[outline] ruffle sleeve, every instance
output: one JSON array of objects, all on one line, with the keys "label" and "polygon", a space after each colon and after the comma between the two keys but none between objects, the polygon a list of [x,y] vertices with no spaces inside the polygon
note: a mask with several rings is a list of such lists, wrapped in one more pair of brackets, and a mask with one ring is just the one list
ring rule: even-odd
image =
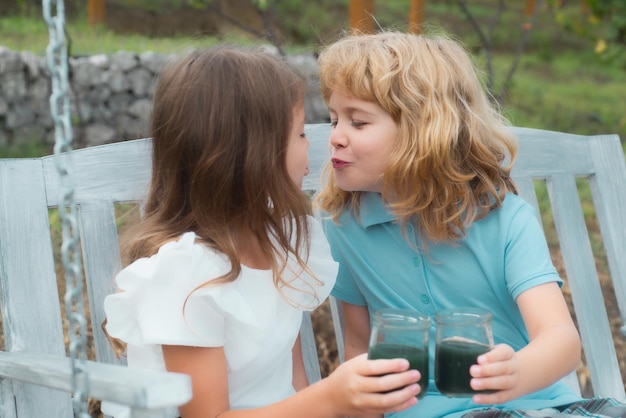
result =
[{"label": "ruffle sleeve", "polygon": [[[230,263],[226,256],[198,243],[193,232],[183,234],[178,240],[164,244],[155,255],[137,260],[122,270],[115,279],[119,292],[105,297],[104,308],[107,318],[106,330],[113,337],[136,346],[155,344],[180,345],[207,347],[224,346],[236,339],[234,333],[244,333],[247,341],[239,352],[243,363],[254,355],[255,347],[263,346],[271,320],[265,317],[265,309],[260,308],[278,296],[271,280],[271,271],[256,272],[268,277],[256,280],[248,276],[231,282],[212,285],[210,281],[223,275],[230,271]],[[329,246],[319,221],[309,216],[311,246],[308,254],[301,255],[307,262],[307,269],[302,269],[293,256],[288,258],[288,265],[282,276],[287,284],[281,288],[281,295],[290,305],[303,310],[313,310],[327,298],[335,282],[338,265],[332,258]]]},{"label": "ruffle sleeve", "polygon": [[211,280],[221,276],[229,270],[229,262],[225,257],[202,245],[194,244],[196,236],[192,232],[184,234],[179,240],[167,243],[160,248],[158,253],[148,258],[141,258],[125,268],[117,275],[116,280],[119,292],[105,297],[104,307],[107,318],[106,331],[112,336],[133,345],[162,344],[200,346],[223,346],[225,337],[225,318],[227,314],[220,301],[220,293],[224,290],[222,286],[208,286],[209,291],[194,292],[194,290]]},{"label": "ruffle sleeve", "polygon": [[332,257],[329,244],[325,236],[322,226],[318,220],[313,217],[308,216],[311,245],[309,253],[300,255],[307,261],[308,271],[301,268],[294,258],[290,256],[284,278],[287,284],[281,290],[292,304],[304,310],[313,310],[321,304],[329,295],[335,283],[339,265]]}]

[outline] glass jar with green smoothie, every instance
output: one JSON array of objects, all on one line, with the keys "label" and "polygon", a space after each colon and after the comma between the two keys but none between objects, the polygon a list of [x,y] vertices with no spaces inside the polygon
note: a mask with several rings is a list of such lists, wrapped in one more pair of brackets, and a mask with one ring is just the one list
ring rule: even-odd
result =
[{"label": "glass jar with green smoothie", "polygon": [[491,350],[494,345],[491,325],[492,319],[492,313],[486,309],[472,308],[463,308],[447,309],[439,311],[435,314],[436,338],[435,345],[435,382],[438,389],[441,393],[449,397],[468,397],[480,392],[473,390],[470,386],[470,367],[477,363],[477,357]]},{"label": "glass jar with green smoothie", "polygon": [[388,308],[375,311],[373,315],[368,354],[368,359],[386,359],[403,358],[408,360],[410,364],[410,369],[418,370],[421,375],[419,382],[421,390],[417,397],[421,398],[426,395],[428,386],[429,376],[428,336],[431,323],[430,317],[420,315],[416,310]]}]

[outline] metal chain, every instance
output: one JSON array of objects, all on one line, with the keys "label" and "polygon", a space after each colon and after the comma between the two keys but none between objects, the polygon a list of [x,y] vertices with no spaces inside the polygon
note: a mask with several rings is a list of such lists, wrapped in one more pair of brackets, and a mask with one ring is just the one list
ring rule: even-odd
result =
[{"label": "metal chain", "polygon": [[83,286],[79,247],[79,240],[77,232],[76,204],[74,198],[74,186],[72,178],[72,138],[71,111],[68,90],[68,64],[65,34],[65,10],[63,0],[42,0],[44,18],[49,30],[49,44],[46,50],[47,65],[51,73],[52,89],[50,100],[51,115],[54,122],[55,134],[55,142],[54,151],[56,168],[60,178],[61,196],[59,210],[62,226],[62,260],[66,284],[65,303],[66,315],[68,319],[69,349],[72,372],[72,401],[75,414],[81,418],[89,418],[87,394],[89,390],[89,378],[86,366],[86,323],[83,304]]}]

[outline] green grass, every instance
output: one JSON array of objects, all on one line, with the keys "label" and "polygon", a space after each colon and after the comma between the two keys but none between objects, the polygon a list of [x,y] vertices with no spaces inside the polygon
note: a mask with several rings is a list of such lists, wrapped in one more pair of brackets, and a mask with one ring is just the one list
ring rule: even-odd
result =
[{"label": "green grass", "polygon": [[31,142],[12,147],[0,146],[0,158],[27,158],[38,157],[50,154],[53,151],[51,147],[36,141],[31,141]]},{"label": "green grass", "polygon": [[[117,34],[103,26],[92,27],[87,24],[86,19],[76,19],[66,23],[69,54],[74,56],[104,54],[112,54],[120,50],[141,52],[150,51],[161,54],[180,53],[182,50],[212,46],[221,43],[246,44],[255,44],[260,42],[241,35],[235,35],[225,36],[220,39],[213,37],[199,37],[185,36],[166,38],[152,38],[140,35]],[[5,16],[0,18],[0,38],[3,45],[12,50],[23,51],[29,51],[38,55],[44,55],[49,42],[48,29],[44,20],[35,16]]]},{"label": "green grass", "polygon": [[[539,15],[528,44],[527,51],[522,57],[503,110],[514,125],[586,134],[616,133],[626,141],[626,69],[599,60],[594,54],[592,44],[563,31],[555,22],[555,16],[544,8]],[[162,38],[152,38],[139,35],[117,34],[105,27],[89,27],[86,17],[79,17],[66,22],[71,55],[111,54],[120,50],[143,52],[150,51],[162,54],[178,53],[186,49],[210,46],[220,43],[257,44],[263,43],[240,33],[219,38],[185,36]],[[43,56],[48,42],[48,31],[42,17],[38,14],[22,16],[0,16],[0,38],[5,46],[13,50],[27,50]],[[496,84],[501,83],[513,59],[513,52],[520,34],[519,27],[524,20],[521,2],[507,5],[508,9],[493,35],[493,51]],[[431,29],[448,31],[463,42],[475,53],[478,63],[482,58],[478,38],[467,20],[453,2],[428,2],[426,8],[426,24]],[[343,1],[332,8],[323,7],[327,22],[308,9],[308,41],[293,42],[284,47],[292,53],[310,52],[322,42],[321,27],[335,27],[337,32],[347,24],[347,2]],[[376,3],[375,15],[380,26],[386,28],[406,29],[409,2],[403,0],[389,0]],[[471,11],[484,29],[489,18],[493,13],[485,0],[477,0],[471,4]],[[297,9],[298,1],[289,0],[290,9]],[[573,13],[579,6],[574,5]]]},{"label": "green grass", "polygon": [[[623,70],[593,62],[593,57],[583,53],[566,52],[550,62],[546,62],[534,55],[525,55],[513,81],[509,99],[504,108],[507,115],[515,125],[583,134],[595,134],[616,133],[626,141],[626,82],[626,74]],[[502,71],[508,64],[510,57],[499,55],[495,63]]]}]

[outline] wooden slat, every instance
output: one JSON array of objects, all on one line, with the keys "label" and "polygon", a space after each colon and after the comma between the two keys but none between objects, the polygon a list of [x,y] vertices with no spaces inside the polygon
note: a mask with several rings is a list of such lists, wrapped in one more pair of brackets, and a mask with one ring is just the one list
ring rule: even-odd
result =
[{"label": "wooden slat", "polygon": [[[142,199],[147,191],[151,169],[151,143],[149,139],[142,139],[86,148],[73,151],[72,164],[74,168],[74,173],[79,173],[72,178],[75,183],[75,200],[79,205],[84,201],[110,200],[115,201],[134,201]],[[54,162],[54,156],[42,157],[48,202],[51,207],[58,206],[59,198],[59,181]]]},{"label": "wooden slat", "polygon": [[587,175],[594,172],[594,166],[589,153],[589,145],[584,136],[535,129],[514,127],[512,131],[519,139],[519,152],[512,176],[544,177],[554,174],[566,173],[582,175]]},{"label": "wooden slat", "polygon": [[14,381],[9,379],[0,378],[0,417],[5,418],[17,418],[15,405],[15,401],[13,385]]},{"label": "wooden slat", "polygon": [[335,334],[338,353],[339,361],[341,362],[345,361],[345,354],[344,333],[343,331],[345,328],[343,313],[341,306],[341,302],[331,295],[330,300],[331,315],[333,320],[333,326]]},{"label": "wooden slat", "polygon": [[529,177],[514,177],[514,181],[515,181],[518,188],[519,195],[527,202],[531,204],[535,208],[537,217],[540,223],[542,222],[541,216],[535,189],[534,186],[534,179]]},{"label": "wooden slat", "polygon": [[[308,151],[309,159],[309,175],[303,179],[303,190],[309,191],[315,194],[320,190],[321,184],[321,172],[323,167],[329,156],[328,141],[328,136],[330,132],[330,124],[310,124],[305,126],[305,132],[310,142],[310,147]],[[310,383],[320,380],[321,376],[320,365],[317,353],[317,347],[310,314],[305,312],[301,331],[302,347],[304,360],[308,378]]]},{"label": "wooden slat", "polygon": [[[65,393],[45,387],[39,385],[38,382],[31,384],[24,383],[17,381],[12,381],[12,398],[7,400],[10,402],[2,408],[13,408],[17,417],[21,418],[34,417],[73,417],[70,397]],[[5,367],[0,365],[0,368],[4,373]],[[0,354],[5,354],[1,351]]]},{"label": "wooden slat", "polygon": [[[617,135],[606,135],[590,137],[590,154],[594,161],[597,173],[590,180],[590,185],[605,249],[616,297],[620,311],[622,328],[622,333],[626,338],[626,166],[623,162],[625,158],[620,140]],[[615,190],[622,190],[616,194]]]},{"label": "wooden slat", "polygon": [[[526,177],[514,178],[518,187],[520,195],[524,200],[532,205],[536,211],[537,219],[545,230],[538,201],[534,184],[534,179]],[[573,390],[576,395],[581,396],[581,391],[577,373],[575,370],[564,377],[563,381]]]},{"label": "wooden slat", "polygon": [[320,364],[318,359],[317,348],[310,312],[303,312],[303,320],[300,333],[303,358],[306,372],[309,383],[311,384],[320,380],[321,378]]},{"label": "wooden slat", "polygon": [[[5,333],[5,345],[8,350],[21,350],[27,348],[34,351],[57,353],[64,353],[63,342],[58,336],[61,331],[60,310],[51,244],[48,211],[45,201],[45,193],[40,160],[14,160],[10,165],[0,162],[0,196],[3,208],[0,212],[0,277],[19,277],[21,280],[1,281],[0,286]],[[26,300],[41,308],[36,311],[24,307],[21,302]],[[18,333],[27,336],[28,343],[13,336]],[[33,254],[37,254],[37,263],[27,261],[33,258]],[[55,318],[48,317],[54,312]]]},{"label": "wooden slat", "polygon": [[614,346],[612,342],[612,337],[603,296],[600,286],[599,280],[574,177],[570,175],[556,175],[549,178],[547,184],[556,227],[576,315],[594,391],[597,396],[608,396],[624,399],[624,388]]},{"label": "wooden slat", "polygon": [[[27,350],[32,352],[65,355],[61,315],[50,233],[41,161],[37,159],[0,161],[0,297],[6,351]],[[3,393],[10,397],[6,390],[11,390],[15,399],[14,407],[20,417],[57,416],[69,416],[71,409],[69,397],[62,393],[31,385],[13,384],[10,388],[3,385]]]},{"label": "wooden slat", "polygon": [[115,208],[113,202],[101,201],[83,202],[79,208],[79,226],[85,273],[96,354],[96,358],[100,361],[107,363],[125,364],[124,360],[117,357],[113,351],[101,328],[105,316],[103,304],[106,296],[116,291],[114,283],[114,276],[121,269],[120,254],[115,213]]},{"label": "wooden slat", "polygon": [[533,178],[525,177],[514,177],[514,180],[518,188],[519,195],[527,202],[534,206],[539,214],[539,209]]},{"label": "wooden slat", "polygon": [[[86,361],[86,367],[90,381],[90,395],[97,399],[102,399],[142,409],[158,409],[171,407],[186,403],[191,397],[191,382],[189,377],[183,374],[159,372],[133,369],[123,366]],[[0,376],[6,377],[61,390],[67,392],[71,392],[71,367],[69,358],[42,354],[36,354],[24,352],[14,352],[8,353],[0,351]],[[61,416],[54,413],[45,413],[37,416]]]},{"label": "wooden slat", "polygon": [[303,178],[303,189],[311,191],[319,191],[321,187],[321,174],[323,166],[328,160],[330,155],[328,139],[330,134],[330,124],[311,124],[305,126],[305,133],[310,142],[310,147],[308,151],[309,161],[309,175]]}]

